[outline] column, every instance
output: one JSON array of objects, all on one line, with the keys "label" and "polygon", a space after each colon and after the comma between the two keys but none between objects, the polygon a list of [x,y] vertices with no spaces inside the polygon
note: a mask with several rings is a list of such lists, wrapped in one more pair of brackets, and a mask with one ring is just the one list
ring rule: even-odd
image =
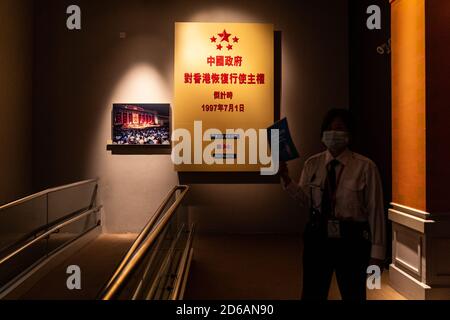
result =
[{"label": "column", "polygon": [[392,286],[406,297],[412,299],[450,299],[450,147],[448,141],[450,137],[450,84],[449,80],[450,68],[450,0],[391,0],[392,91],[392,174],[393,202],[389,214],[393,230],[392,252],[393,256],[390,268],[390,278]]}]

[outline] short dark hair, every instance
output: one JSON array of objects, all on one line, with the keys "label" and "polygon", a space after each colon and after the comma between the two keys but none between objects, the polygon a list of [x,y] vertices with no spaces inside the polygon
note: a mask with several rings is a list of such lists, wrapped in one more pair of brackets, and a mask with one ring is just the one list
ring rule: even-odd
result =
[{"label": "short dark hair", "polygon": [[337,118],[341,119],[344,123],[347,129],[351,136],[353,133],[353,124],[350,112],[346,109],[339,108],[335,108],[328,111],[323,120],[321,130],[321,136],[322,138],[324,132],[328,130],[333,121]]}]

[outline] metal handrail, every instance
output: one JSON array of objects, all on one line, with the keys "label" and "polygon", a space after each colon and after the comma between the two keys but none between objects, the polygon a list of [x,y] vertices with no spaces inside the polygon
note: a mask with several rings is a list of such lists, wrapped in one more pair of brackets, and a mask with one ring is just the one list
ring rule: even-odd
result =
[{"label": "metal handrail", "polygon": [[49,222],[49,196],[54,193],[62,191],[71,189],[82,186],[95,183],[95,189],[89,207],[80,208],[79,212],[82,210],[88,210],[94,207],[96,193],[97,193],[98,184],[99,178],[85,180],[61,186],[47,189],[43,191],[31,195],[7,204],[0,207],[0,217],[7,210],[41,197],[45,197],[47,202],[46,207],[46,222],[42,225],[31,231],[25,234],[18,239],[13,243],[9,244],[5,247],[1,248],[0,254],[6,251],[7,252],[18,246],[29,239],[31,237],[35,236],[43,231],[47,231],[48,227],[55,224],[59,222],[64,222],[69,215],[67,215],[55,221],[51,225]]},{"label": "metal handrail", "polygon": [[189,257],[193,241],[193,237],[195,226],[191,226],[191,231],[188,238],[187,243],[183,252],[180,263],[180,267],[176,276],[176,279],[174,285],[173,284],[174,289],[170,297],[170,300],[176,300],[180,297],[183,285],[182,281],[186,280],[187,275],[186,274],[189,262]]},{"label": "metal handrail", "polygon": [[95,182],[97,182],[100,180],[97,178],[95,179],[91,179],[78,182],[58,187],[46,189],[46,190],[28,196],[10,203],[0,206],[0,215],[2,210],[7,209],[26,202],[49,194],[67,189],[68,189]]},{"label": "metal handrail", "polygon": [[30,240],[14,251],[6,256],[0,259],[0,266],[8,261],[23,251],[39,241],[58,231],[64,227],[75,222],[80,220],[86,216],[95,213],[99,212],[103,206],[98,206],[98,207],[91,209],[86,210],[81,212],[74,216],[61,222],[42,234],[31,240]]},{"label": "metal handrail", "polygon": [[143,241],[148,235],[163,212],[168,203],[177,190],[186,187],[184,186],[176,186],[171,189],[164,199],[160,206],[158,208],[153,216],[138,236],[130,249],[122,260],[120,264],[113,275],[105,287],[109,287],[113,281],[117,278],[118,275],[129,261],[131,257],[139,246],[140,246]]},{"label": "metal handrail", "polygon": [[[125,286],[127,281],[133,273],[140,262],[144,259],[148,249],[150,248],[168,223],[178,208],[185,195],[189,191],[189,186],[181,185],[173,188],[169,193],[150,221],[143,229],[133,245],[123,259],[118,268],[99,295],[99,299],[104,300],[111,300],[117,297],[120,293],[121,289]],[[155,227],[155,225],[171,197],[179,190],[182,190],[181,194],[169,208]]]},{"label": "metal handrail", "polygon": [[134,293],[132,296],[132,300],[137,300],[137,296],[138,298],[141,294],[144,287],[144,280],[147,279],[148,274],[150,273],[151,267],[153,263],[157,258],[157,254],[160,250],[161,247],[163,243],[167,232],[168,232],[167,227],[160,236],[147,262],[146,263],[146,267],[143,273],[142,278],[138,285],[134,291]]},{"label": "metal handrail", "polygon": [[166,273],[167,269],[170,265],[171,260],[172,260],[176,245],[182,234],[184,230],[184,224],[177,233],[170,246],[167,253],[166,257],[164,258],[162,263],[156,275],[155,280],[153,283],[152,287],[148,291],[146,295],[146,299],[144,300],[149,300],[157,291],[163,278],[164,273]]}]

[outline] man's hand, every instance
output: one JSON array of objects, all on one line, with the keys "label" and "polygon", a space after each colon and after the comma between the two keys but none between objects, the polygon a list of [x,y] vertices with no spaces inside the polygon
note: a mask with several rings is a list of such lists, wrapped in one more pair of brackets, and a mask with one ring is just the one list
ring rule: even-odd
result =
[{"label": "man's hand", "polygon": [[285,187],[287,187],[291,182],[292,181],[289,175],[289,171],[286,162],[280,162],[279,170],[279,174],[280,176],[283,181]]}]

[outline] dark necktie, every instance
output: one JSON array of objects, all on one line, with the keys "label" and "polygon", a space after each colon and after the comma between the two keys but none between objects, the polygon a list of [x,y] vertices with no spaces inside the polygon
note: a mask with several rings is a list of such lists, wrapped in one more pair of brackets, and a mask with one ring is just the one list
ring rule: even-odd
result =
[{"label": "dark necktie", "polygon": [[333,204],[337,186],[336,175],[336,168],[340,162],[334,159],[327,165],[327,176],[325,182],[322,198],[322,214],[325,216],[334,216],[334,204]]}]

